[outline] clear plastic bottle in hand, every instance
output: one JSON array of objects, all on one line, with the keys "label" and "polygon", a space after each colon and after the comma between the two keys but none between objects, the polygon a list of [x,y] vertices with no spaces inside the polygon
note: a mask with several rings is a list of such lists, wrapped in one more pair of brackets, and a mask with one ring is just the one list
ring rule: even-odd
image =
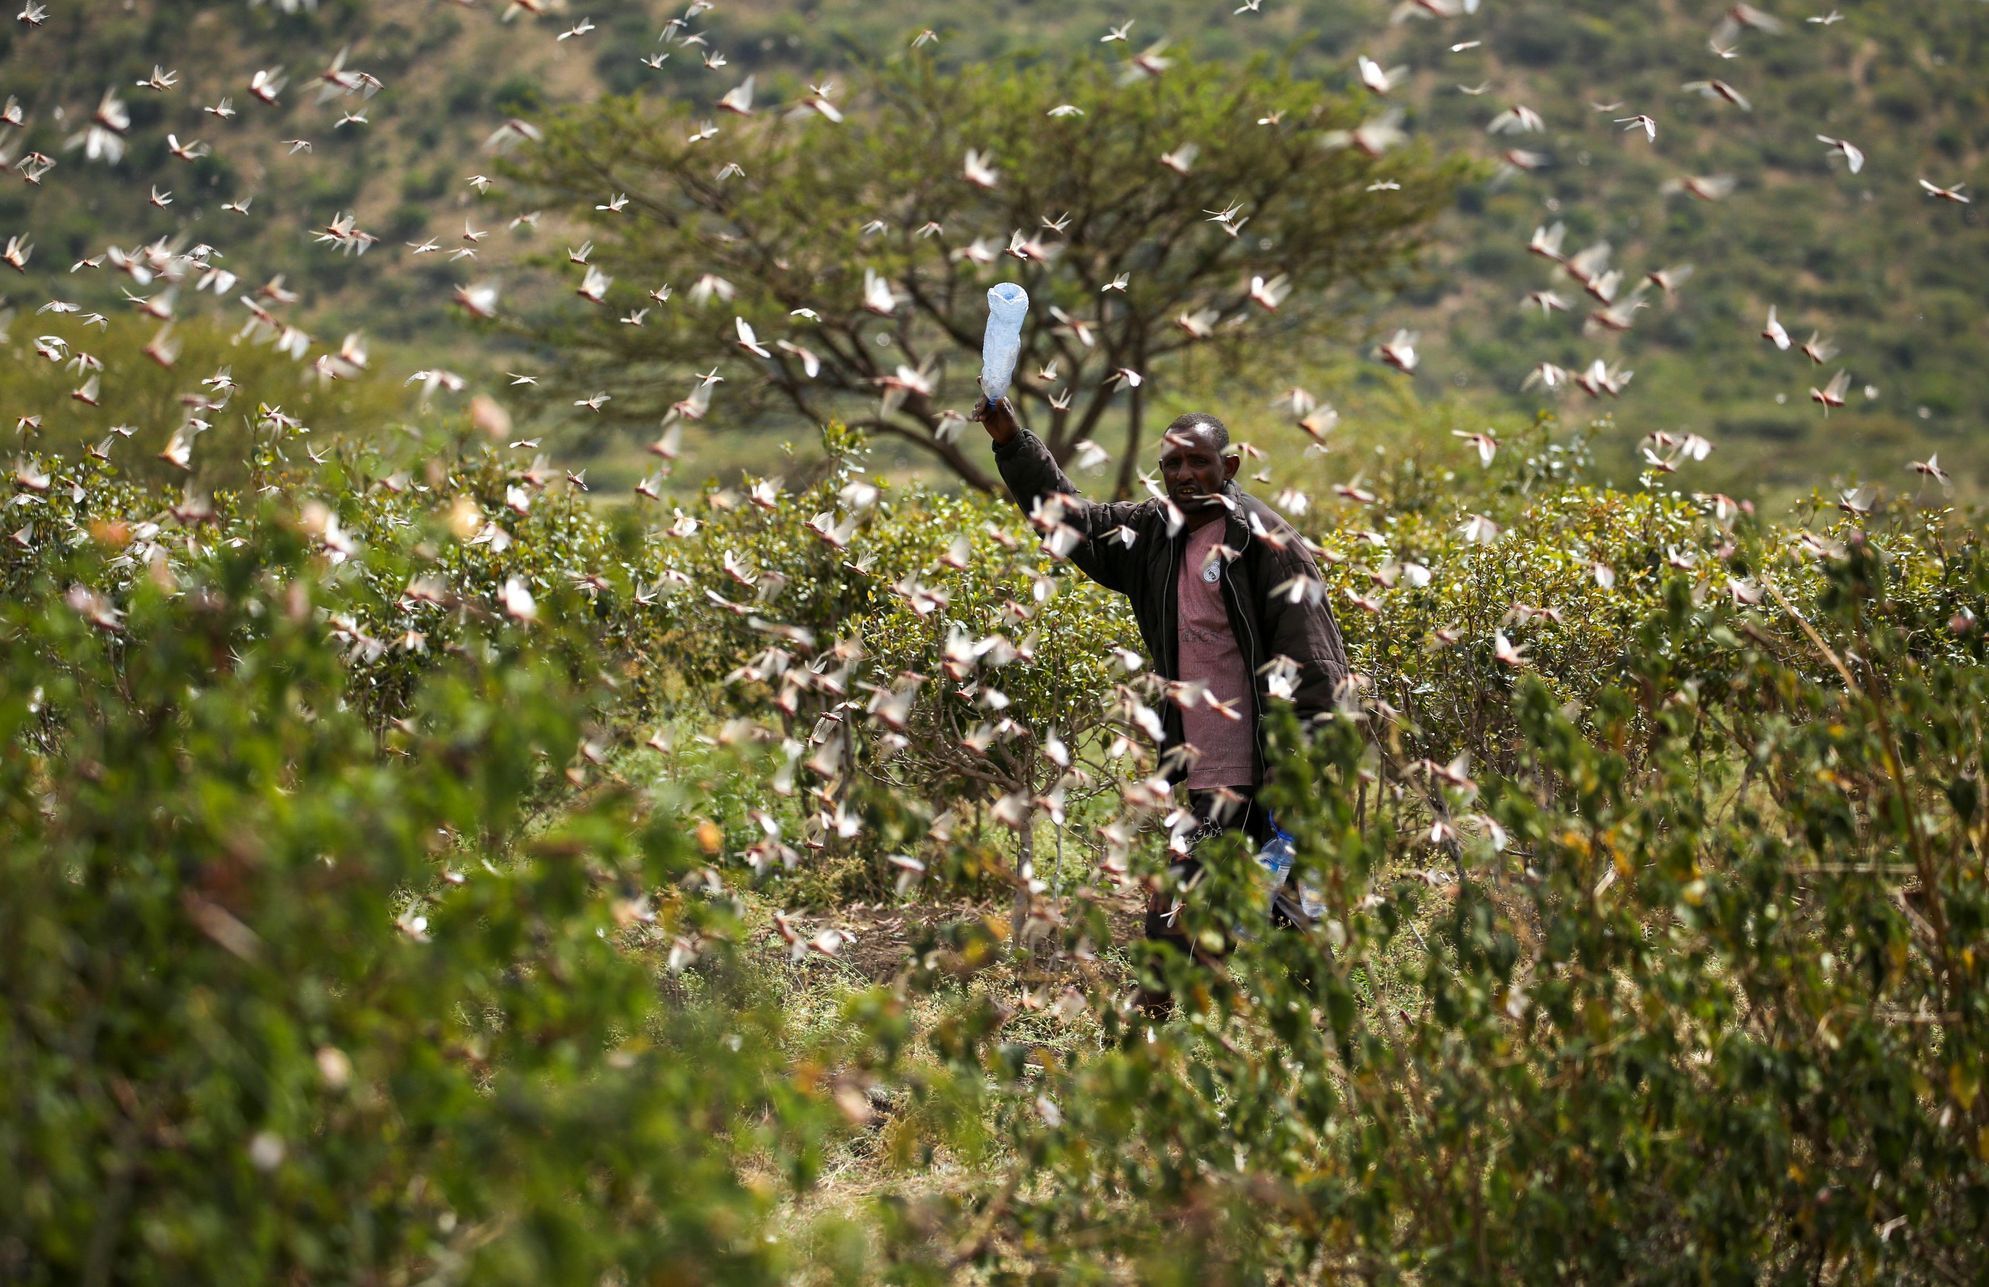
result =
[{"label": "clear plastic bottle in hand", "polygon": [[1008,391],[1019,355],[1021,329],[1029,307],[1028,296],[1021,286],[1011,283],[1001,283],[988,290],[989,317],[984,334],[983,363],[980,379],[982,391],[990,403],[999,401]]}]

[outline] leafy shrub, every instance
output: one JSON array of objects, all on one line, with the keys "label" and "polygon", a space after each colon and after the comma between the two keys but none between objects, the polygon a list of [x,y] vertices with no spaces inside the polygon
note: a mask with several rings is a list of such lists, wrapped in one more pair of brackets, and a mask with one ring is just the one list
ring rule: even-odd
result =
[{"label": "leafy shrub", "polygon": [[[0,728],[6,900],[0,908],[0,1070],[15,1089],[0,1120],[0,1274],[11,1281],[348,1279],[425,1270],[467,1280],[594,1280],[611,1265],[647,1276],[773,1276],[785,1254],[758,1236],[779,1186],[747,1178],[748,1163],[786,1181],[806,1181],[837,1109],[784,1065],[780,1018],[722,952],[731,911],[680,886],[702,859],[673,820],[612,783],[546,824],[528,806],[577,754],[596,698],[547,661],[527,631],[478,630],[409,692],[405,715],[382,737],[343,696],[349,679],[324,622],[347,591],[311,574],[308,542],[287,524],[261,518],[254,542],[173,568],[161,558],[112,606],[84,586],[110,578],[92,541],[0,609]],[[670,1003],[657,983],[672,943],[691,957],[709,950],[703,1003]]]},{"label": "leafy shrub", "polygon": [[[191,507],[82,461],[15,484],[29,537],[0,544],[0,739],[8,898],[0,915],[0,1068],[17,1094],[0,1117],[0,1265],[11,1278],[586,1277],[1136,1273],[1159,1282],[1289,1279],[1968,1278],[1989,1218],[1982,766],[1989,575],[1978,526],[1909,506],[1823,496],[1774,524],[1721,497],[1583,483],[1584,439],[1504,424],[1492,466],[1459,470],[1427,440],[1396,441],[1364,478],[1305,503],[1362,686],[1310,736],[1281,719],[1272,800],[1324,909],[1314,929],[1266,934],[1254,863],[1231,842],[1183,913],[1196,941],[1237,949],[1221,968],[1115,953],[1114,908],[1164,877],[1162,809],[1133,709],[1159,696],[1106,652],[1133,639],[1121,607],[1038,550],[1012,506],[876,484],[857,440],[831,428],[829,471],[798,491],[714,487],[656,525],[640,510],[597,508],[546,470],[459,442],[404,470],[351,448],[306,471],[259,453],[258,486]],[[884,987],[835,982],[840,937],[767,906],[782,894],[866,900],[918,885],[922,900],[1010,891],[1010,918],[936,913]],[[1165,979],[1183,1019],[1146,1029],[1131,988]],[[870,1194],[818,1213],[831,1160]],[[1073,863],[1034,863],[1069,833]]]},{"label": "leafy shrub", "polygon": [[[408,396],[397,384],[372,371],[351,372],[351,378],[326,382],[267,343],[248,343],[231,330],[204,320],[185,320],[166,328],[129,315],[110,319],[101,329],[70,316],[40,318],[33,334],[19,333],[0,343],[5,362],[0,391],[19,416],[36,416],[40,427],[24,433],[26,452],[82,460],[88,446],[109,454],[117,475],[163,491],[185,485],[201,492],[247,484],[258,445],[277,443],[278,457],[303,455],[302,433],[277,434],[261,408],[277,409],[304,426],[326,430],[343,425],[386,426],[415,415]],[[184,471],[159,457],[175,433],[196,416],[210,427],[187,430],[190,446]],[[164,329],[178,357],[170,369],[145,356],[144,350]],[[89,405],[71,395],[90,386],[93,372],[81,369],[82,356],[103,362]],[[49,337],[61,340],[60,360],[38,356],[36,343]],[[206,397],[212,405],[191,409],[184,400],[193,393]]]},{"label": "leafy shrub", "polygon": [[[1092,1266],[1122,1255],[1158,1281],[1413,1277],[1430,1281],[1814,1278],[1945,1281],[1969,1276],[1989,1219],[1989,1103],[1981,1094],[1984,1022],[1981,725],[1989,680],[1976,627],[1927,652],[1914,637],[1937,624],[1912,613],[1894,626],[1893,577],[1868,541],[1828,565],[1815,632],[1715,600],[1698,607],[1676,573],[1626,658],[1625,683],[1604,688],[1583,718],[1534,678],[1517,685],[1514,769],[1451,785],[1391,765],[1351,720],[1292,750],[1273,798],[1326,905],[1317,931],[1249,938],[1224,972],[1172,970],[1192,1017],[1150,1041],[1108,1009],[1117,1048],[1028,1070],[996,1014],[951,1060],[1005,1087],[1013,1167],[988,1183],[978,1218],[1006,1226],[1016,1261]],[[1261,917],[1261,894],[1240,854],[1205,887],[1195,929],[1231,938]],[[1957,557],[1970,599],[1989,597],[1989,568],[1975,544]],[[1817,681],[1846,662],[1825,633],[1857,640],[1860,675]],[[1623,754],[1641,710],[1655,723],[1641,766]],[[1698,665],[1671,645],[1682,636],[1711,639],[1715,655]],[[976,1201],[944,1208],[963,1221]]]}]

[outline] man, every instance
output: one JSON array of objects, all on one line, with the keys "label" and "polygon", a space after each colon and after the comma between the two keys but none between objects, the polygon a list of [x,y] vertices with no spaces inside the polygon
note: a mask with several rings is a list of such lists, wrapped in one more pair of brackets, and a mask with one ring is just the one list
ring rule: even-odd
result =
[{"label": "man", "polygon": [[[1161,764],[1169,781],[1187,786],[1190,810],[1206,830],[1239,828],[1261,847],[1273,833],[1256,797],[1265,769],[1263,714],[1275,690],[1288,694],[1301,720],[1329,711],[1349,673],[1344,648],[1312,556],[1295,528],[1233,481],[1240,463],[1221,420],[1204,413],[1185,414],[1169,425],[1158,462],[1167,497],[1135,502],[1096,503],[1083,500],[1041,440],[1020,425],[1007,398],[990,405],[983,398],[972,416],[989,430],[999,471],[1018,504],[1034,518],[1049,508],[1068,531],[1069,559],[1095,581],[1129,598],[1155,673],[1174,684],[1175,699],[1162,710]],[[1178,908],[1164,890],[1148,904],[1147,937],[1184,942],[1173,925]]]}]

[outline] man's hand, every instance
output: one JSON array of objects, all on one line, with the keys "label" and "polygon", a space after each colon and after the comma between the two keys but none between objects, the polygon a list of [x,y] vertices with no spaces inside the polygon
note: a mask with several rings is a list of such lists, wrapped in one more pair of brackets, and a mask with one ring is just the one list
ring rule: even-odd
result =
[{"label": "man's hand", "polygon": [[970,419],[983,423],[995,445],[1005,445],[1015,437],[1020,428],[1013,406],[1006,397],[992,404],[984,397],[978,399]]}]

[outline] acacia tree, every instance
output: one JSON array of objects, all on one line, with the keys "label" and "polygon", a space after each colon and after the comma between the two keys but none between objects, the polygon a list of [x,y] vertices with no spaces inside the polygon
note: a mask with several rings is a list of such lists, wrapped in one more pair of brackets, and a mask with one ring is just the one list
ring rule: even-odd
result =
[{"label": "acacia tree", "polygon": [[[561,354],[559,390],[607,388],[621,417],[655,417],[682,398],[688,373],[719,365],[727,416],[797,415],[815,424],[833,417],[932,453],[972,486],[991,487],[989,472],[953,440],[973,399],[988,285],[1013,279],[1032,296],[1015,393],[1060,461],[1089,438],[1119,452],[1119,493],[1132,485],[1147,399],[1179,372],[1183,355],[1200,347],[1232,362],[1248,350],[1334,335],[1351,293],[1384,285],[1413,259],[1468,166],[1408,145],[1374,155],[1345,143],[1368,108],[1261,62],[1246,68],[1178,59],[1155,73],[1086,57],[1073,62],[943,69],[917,53],[868,74],[833,120],[806,100],[732,115],[675,107],[636,97],[599,100],[553,123],[515,169],[594,239],[589,266],[614,279],[596,307],[564,307],[527,325]],[[734,316],[752,326],[766,357],[741,346]],[[646,305],[640,326],[621,320]]]}]

